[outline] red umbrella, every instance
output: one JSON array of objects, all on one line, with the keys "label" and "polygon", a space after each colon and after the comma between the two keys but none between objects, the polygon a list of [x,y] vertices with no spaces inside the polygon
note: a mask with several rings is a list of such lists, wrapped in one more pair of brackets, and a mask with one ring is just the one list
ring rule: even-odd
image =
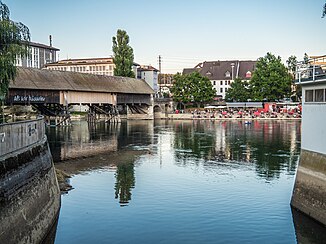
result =
[{"label": "red umbrella", "polygon": [[240,111],[237,113],[240,115],[243,113]]},{"label": "red umbrella", "polygon": [[227,113],[228,112],[224,111],[223,110],[222,115],[226,115]]},{"label": "red umbrella", "polygon": [[261,114],[258,112],[254,112],[255,117],[256,116],[259,116]]}]

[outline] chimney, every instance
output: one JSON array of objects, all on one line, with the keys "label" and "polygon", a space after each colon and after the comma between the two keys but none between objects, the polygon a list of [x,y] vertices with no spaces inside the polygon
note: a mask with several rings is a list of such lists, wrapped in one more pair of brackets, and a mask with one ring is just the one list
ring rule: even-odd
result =
[{"label": "chimney", "polygon": [[51,46],[52,48],[52,35],[49,35],[50,48]]}]

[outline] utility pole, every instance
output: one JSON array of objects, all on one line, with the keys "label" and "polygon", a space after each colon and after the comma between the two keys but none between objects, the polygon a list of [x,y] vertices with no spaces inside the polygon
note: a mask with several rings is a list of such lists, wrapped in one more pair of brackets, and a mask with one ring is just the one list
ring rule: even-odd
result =
[{"label": "utility pole", "polygon": [[161,56],[160,54],[158,58],[159,66],[159,79],[158,83],[159,89],[159,94],[162,95],[161,92],[161,86],[162,86],[161,82],[162,78],[161,67],[161,63],[162,61]]},{"label": "utility pole", "polygon": [[159,60],[159,71],[161,74],[161,60],[162,62],[160,54],[158,58]]}]

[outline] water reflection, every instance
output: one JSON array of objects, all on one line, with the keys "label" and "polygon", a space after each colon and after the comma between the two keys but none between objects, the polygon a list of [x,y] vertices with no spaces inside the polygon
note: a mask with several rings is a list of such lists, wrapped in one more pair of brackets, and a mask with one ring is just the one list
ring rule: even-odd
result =
[{"label": "water reflection", "polygon": [[279,177],[281,172],[285,170],[290,174],[294,174],[299,154],[300,146],[300,122],[280,121],[254,121],[253,124],[248,125],[241,121],[225,121],[221,122],[215,121],[194,121],[193,123],[185,122],[178,122],[174,124],[175,135],[174,140],[175,156],[178,164],[183,165],[193,162],[199,163],[204,160],[206,164],[220,162],[253,163],[258,176],[264,178],[268,181]]},{"label": "water reflection", "polygon": [[85,121],[74,121],[72,126],[64,127],[48,127],[47,130],[48,139],[54,162],[77,158],[87,157],[103,153],[114,152],[126,147],[137,146],[141,148],[149,148],[156,142],[153,138],[153,121],[136,121],[113,124],[104,123],[89,124]]},{"label": "water reflection", "polygon": [[322,225],[306,215],[293,208],[291,208],[293,217],[293,222],[295,227],[296,237],[298,243],[308,243],[312,244],[325,243],[326,239],[326,233],[325,226]]},{"label": "water reflection", "polygon": [[119,200],[120,206],[127,206],[128,204],[131,199],[131,189],[135,187],[134,163],[122,163],[117,165],[117,168],[115,176],[116,177],[115,190],[115,198]]},{"label": "water reflection", "polygon": [[[70,160],[57,162],[56,167],[74,175],[71,183],[76,189],[63,197],[63,205],[58,228],[57,243],[86,242],[105,243],[108,239],[114,243],[158,243],[163,240],[167,242],[190,243],[215,243],[218,236],[220,242],[253,243],[280,242],[290,243],[305,240],[313,241],[323,240],[323,229],[313,227],[309,222],[293,213],[293,222],[289,205],[296,166],[300,148],[300,122],[282,121],[257,121],[250,125],[235,121],[154,121],[126,121],[117,126],[100,124],[95,127],[88,127],[87,123],[77,122],[70,128],[51,128],[49,135],[52,147]],[[87,148],[90,157],[85,155],[82,148]],[[76,154],[68,154],[72,151],[70,147],[75,148]],[[56,129],[66,134],[56,133]],[[119,205],[129,207],[120,209]],[[103,232],[103,225],[108,231]],[[317,239],[313,237],[318,232]]]}]

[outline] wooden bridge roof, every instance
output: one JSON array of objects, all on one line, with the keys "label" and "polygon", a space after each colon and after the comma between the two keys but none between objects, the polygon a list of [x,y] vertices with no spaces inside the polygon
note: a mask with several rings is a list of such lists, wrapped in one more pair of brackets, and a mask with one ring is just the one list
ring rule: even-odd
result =
[{"label": "wooden bridge roof", "polygon": [[111,76],[97,75],[73,72],[63,71],[44,70],[28,68],[23,68],[19,67],[17,76],[14,82],[11,82],[9,88],[12,89],[47,90],[76,91],[103,92],[133,94],[153,94],[154,92],[152,88],[143,80],[132,78]]}]

